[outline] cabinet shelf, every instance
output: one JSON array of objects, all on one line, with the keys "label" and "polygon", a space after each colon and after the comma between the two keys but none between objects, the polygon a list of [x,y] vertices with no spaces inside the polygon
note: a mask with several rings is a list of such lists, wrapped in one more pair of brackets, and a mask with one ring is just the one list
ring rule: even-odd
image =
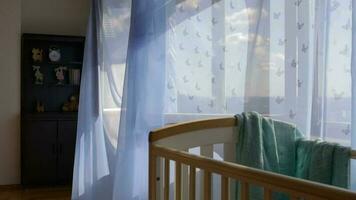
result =
[{"label": "cabinet shelf", "polygon": [[27,63],[30,65],[45,66],[59,66],[61,65],[70,67],[73,66],[80,66],[84,63],[80,62],[60,62],[62,61],[56,62],[47,61],[39,62],[31,62],[33,61]]},{"label": "cabinet shelf", "polygon": [[71,65],[82,65],[82,62],[74,62],[76,61],[68,62],[60,62],[62,61],[57,62],[53,62],[49,61],[50,62],[46,62],[47,64],[52,65],[66,65],[64,66]]},{"label": "cabinet shelf", "polygon": [[51,87],[62,88],[68,87],[75,88],[79,88],[80,86],[81,85],[71,84],[48,84],[44,83],[46,84],[33,84],[33,87],[44,88],[53,88]]}]

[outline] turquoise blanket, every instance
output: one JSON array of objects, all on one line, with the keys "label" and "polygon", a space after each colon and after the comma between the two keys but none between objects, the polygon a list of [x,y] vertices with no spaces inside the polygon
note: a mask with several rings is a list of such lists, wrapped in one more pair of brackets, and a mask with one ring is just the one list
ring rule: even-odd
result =
[{"label": "turquoise blanket", "polygon": [[349,188],[349,180],[351,149],[347,147],[344,147],[334,143],[323,142],[319,140],[310,141],[303,139],[298,141],[297,142],[297,165],[295,177],[340,187],[345,188]]},{"label": "turquoise blanket", "polygon": [[[238,123],[237,131],[238,137],[236,149],[236,155],[237,163],[248,166],[285,175],[291,176],[333,185],[346,188],[348,186],[349,166],[351,149],[334,144],[325,142],[305,140],[303,134],[297,129],[295,125],[265,117],[255,112],[246,112],[236,116]],[[250,197],[253,199],[260,199],[262,192],[261,188],[251,187]],[[275,199],[286,199],[283,195],[277,194]]]}]

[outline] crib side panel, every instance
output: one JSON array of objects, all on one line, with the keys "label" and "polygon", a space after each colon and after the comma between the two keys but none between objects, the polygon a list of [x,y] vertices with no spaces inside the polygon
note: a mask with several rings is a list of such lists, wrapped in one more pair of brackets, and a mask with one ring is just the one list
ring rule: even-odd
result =
[{"label": "crib side panel", "polygon": [[[219,127],[221,128],[206,129],[189,132],[173,136],[159,140],[153,143],[161,146],[183,151],[211,158],[227,161],[231,162],[235,162],[235,150],[237,134],[234,127]],[[157,162],[157,174],[159,178],[157,190],[157,199],[164,199],[164,187],[165,172],[164,159]],[[181,197],[184,199],[188,199],[189,191],[189,175],[190,175],[188,166],[182,163],[181,171],[180,176],[181,174]],[[196,190],[195,194],[196,199],[201,199],[204,195],[204,170],[197,168],[196,174]],[[220,180],[220,176],[213,174],[212,176],[211,187],[214,191],[215,195],[211,194],[214,199],[221,194],[220,187],[221,182]],[[231,180],[230,181],[229,188],[230,198],[234,200],[235,187]],[[174,194],[174,187],[172,187],[172,181],[169,187],[171,195]],[[170,181],[175,180],[176,178],[174,173],[170,173]],[[213,188],[219,188],[218,192]],[[168,171],[174,170],[172,168]]]},{"label": "crib side panel", "polygon": [[173,136],[156,141],[154,144],[174,149],[181,150],[210,145],[216,144],[231,143],[236,143],[236,132],[234,127],[222,127],[220,128],[206,129],[189,132]]}]

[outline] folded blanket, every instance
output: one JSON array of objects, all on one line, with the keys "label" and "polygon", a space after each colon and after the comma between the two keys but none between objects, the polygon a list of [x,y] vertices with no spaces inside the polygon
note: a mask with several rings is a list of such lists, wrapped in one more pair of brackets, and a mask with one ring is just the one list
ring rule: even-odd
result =
[{"label": "folded blanket", "polygon": [[[294,125],[284,122],[264,117],[256,112],[246,112],[236,116],[238,123],[237,131],[238,137],[236,148],[236,162],[243,165],[277,173],[332,185],[347,188],[349,181],[349,174],[351,149],[346,147],[342,147],[336,144],[318,141],[311,141],[305,140],[303,135]],[[262,195],[262,189],[251,186],[250,195],[251,199],[261,199]],[[273,199],[288,199],[285,195],[275,194]]]},{"label": "folded blanket", "polygon": [[294,176],[296,169],[296,141],[303,137],[303,136],[294,125],[264,117],[256,112],[246,112],[236,116],[238,121],[238,136],[236,150],[236,155],[237,163],[248,166],[278,173],[291,176]]},{"label": "folded blanket", "polygon": [[[294,176],[296,169],[296,141],[303,137],[303,136],[294,125],[264,117],[256,112],[246,112],[236,116],[238,121],[238,125],[237,129],[238,135],[236,149],[236,160],[238,164],[265,170],[290,176]],[[254,200],[263,199],[263,192],[261,188],[251,186],[249,197]],[[284,195],[275,193],[273,199],[289,199]],[[237,186],[237,197],[240,189]]]},{"label": "folded blanket", "polygon": [[296,173],[295,177],[318,182],[331,185],[345,188],[349,188],[349,179],[350,165],[351,149],[347,147],[344,147],[334,143],[323,142],[319,140],[311,141],[303,139],[297,141],[297,158],[296,156],[297,164]]}]

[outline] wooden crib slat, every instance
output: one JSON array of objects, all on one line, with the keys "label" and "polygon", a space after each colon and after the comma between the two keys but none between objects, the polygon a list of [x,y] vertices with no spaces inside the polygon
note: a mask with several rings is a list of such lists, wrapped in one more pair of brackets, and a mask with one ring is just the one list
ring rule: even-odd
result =
[{"label": "wooden crib slat", "polygon": [[183,164],[182,167],[182,199],[186,200],[187,198],[188,200],[189,195],[188,190],[189,192],[189,179],[188,175],[189,176],[188,172],[189,170],[187,165]]},{"label": "wooden crib slat", "polygon": [[241,200],[248,200],[249,198],[249,186],[247,182],[241,182]]},{"label": "wooden crib slat", "polygon": [[[236,143],[224,143],[224,161],[232,162],[235,163],[236,157],[236,153],[235,149],[236,147]],[[237,199],[236,196],[236,181],[232,179],[229,179],[229,193],[230,199]]]},{"label": "wooden crib slat", "polygon": [[211,172],[204,170],[204,200],[211,200]]},{"label": "wooden crib slat", "polygon": [[225,176],[221,176],[221,200],[228,200],[229,194],[229,179]]},{"label": "wooden crib slat", "polygon": [[272,191],[270,189],[266,188],[264,188],[264,200],[272,200]]},{"label": "wooden crib slat", "polygon": [[[182,164],[182,190],[181,195],[182,193],[182,199],[184,199],[184,200],[189,198],[189,192],[188,194],[189,188],[189,184],[188,186],[189,180],[189,179],[188,175],[189,177],[188,170],[189,172],[188,165],[184,164]],[[183,149],[183,151],[188,152],[189,152],[189,149]]]},{"label": "wooden crib slat", "polygon": [[175,200],[181,200],[181,183],[182,185],[181,178],[181,163],[177,161],[175,163]]},{"label": "wooden crib slat", "polygon": [[[214,151],[213,145],[205,145],[200,147],[200,155],[203,156],[210,158],[213,158],[213,149]],[[204,171],[205,170],[201,169],[199,174],[200,176],[200,183],[199,181],[200,187],[200,199],[205,198],[205,194],[204,185],[205,181],[204,176]]]},{"label": "wooden crib slat", "polygon": [[163,191],[164,185],[164,169],[165,159],[162,157],[157,157],[157,164],[156,168],[157,178],[157,182],[156,191],[157,199],[160,200],[164,199],[164,189]]},{"label": "wooden crib slat", "polygon": [[229,181],[229,193],[230,199],[237,199],[236,188],[236,184],[237,186],[236,180],[230,178]]},{"label": "wooden crib slat", "polygon": [[156,200],[156,173],[157,157],[150,152],[149,159],[149,193],[149,199],[152,200]]},{"label": "wooden crib slat", "polygon": [[170,179],[170,160],[167,158],[165,158],[164,171],[164,200],[169,200],[169,195]]},{"label": "wooden crib slat", "polygon": [[190,166],[189,183],[189,200],[195,200],[196,190],[196,168],[194,166]]}]

